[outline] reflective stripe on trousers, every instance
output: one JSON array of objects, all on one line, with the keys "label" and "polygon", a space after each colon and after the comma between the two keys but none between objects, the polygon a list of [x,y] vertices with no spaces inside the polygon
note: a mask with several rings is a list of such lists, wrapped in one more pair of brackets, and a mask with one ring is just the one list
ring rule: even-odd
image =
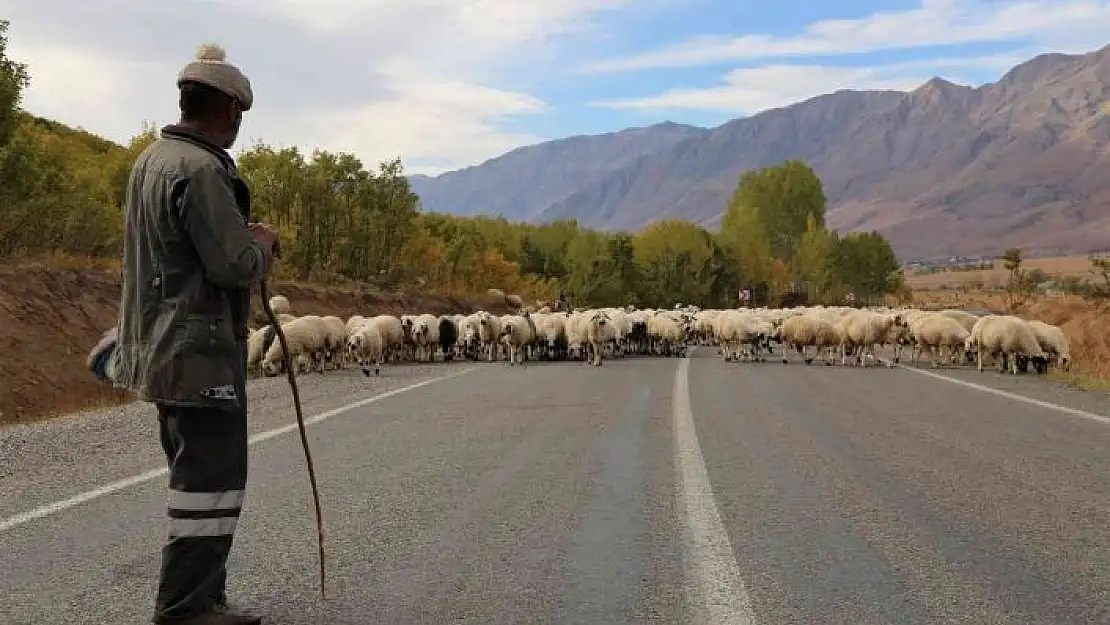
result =
[{"label": "reflective stripe on trousers", "polygon": [[186,492],[170,490],[168,496],[169,538],[233,536],[246,492],[242,489],[221,492]]},{"label": "reflective stripe on trousers", "polygon": [[172,510],[204,512],[215,510],[241,508],[246,493],[242,488],[228,491],[210,493],[204,492],[186,492],[170,490],[168,497],[168,507]]},{"label": "reflective stripe on trousers", "polygon": [[170,539],[193,537],[219,537],[223,536],[230,537],[234,534],[237,524],[238,516],[230,517],[191,519],[185,519],[171,518],[169,524],[169,535]]}]

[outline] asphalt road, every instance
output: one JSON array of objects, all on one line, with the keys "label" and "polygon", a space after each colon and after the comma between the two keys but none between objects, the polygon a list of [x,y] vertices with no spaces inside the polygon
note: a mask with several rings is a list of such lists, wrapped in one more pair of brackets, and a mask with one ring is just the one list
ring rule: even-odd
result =
[{"label": "asphalt road", "polygon": [[[329,600],[317,599],[314,521],[298,438],[286,425],[293,419],[280,379],[253,382],[251,482],[231,564],[232,597],[267,613],[272,624],[471,623],[1035,624],[1110,624],[1110,418],[1110,397],[1066,389],[1040,379],[942,370],[943,379],[911,370],[724,363],[703,347],[690,358],[609,360],[600,370],[571,362],[510,368],[503,363],[397,367],[370,381],[353,372],[304,377],[307,412],[326,415],[309,429],[324,498],[329,554]],[[151,409],[137,405],[0,432],[0,624],[148,623],[164,525],[164,481],[159,454]]]}]

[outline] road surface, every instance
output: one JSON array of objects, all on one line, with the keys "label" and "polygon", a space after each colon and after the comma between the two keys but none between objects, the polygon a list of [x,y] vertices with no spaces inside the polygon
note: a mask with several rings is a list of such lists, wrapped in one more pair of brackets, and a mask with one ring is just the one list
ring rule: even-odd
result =
[{"label": "road surface", "polygon": [[[329,601],[317,599],[315,533],[302,456],[281,379],[254,382],[250,487],[231,564],[232,597],[267,613],[272,624],[494,623],[1023,624],[1110,624],[1110,419],[1110,397],[1065,389],[1044,380],[974,372],[723,363],[704,347],[683,358],[608,360],[600,370],[577,363],[541,363],[519,368],[487,363],[397,367],[370,381],[352,371],[303,378],[308,413],[323,415],[309,430],[323,491],[329,552]],[[134,405],[0,433],[0,624],[148,623],[164,525],[164,484],[152,410]]]}]

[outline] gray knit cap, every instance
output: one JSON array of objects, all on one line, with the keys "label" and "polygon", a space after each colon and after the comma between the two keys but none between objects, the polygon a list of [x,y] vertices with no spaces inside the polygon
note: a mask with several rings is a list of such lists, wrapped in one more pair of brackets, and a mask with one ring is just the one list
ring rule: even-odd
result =
[{"label": "gray knit cap", "polygon": [[220,46],[213,44],[204,44],[198,49],[195,60],[186,65],[180,72],[177,82],[178,87],[186,80],[201,83],[214,88],[239,101],[245,111],[251,109],[253,102],[253,94],[249,80],[238,68],[226,61],[226,53]]}]

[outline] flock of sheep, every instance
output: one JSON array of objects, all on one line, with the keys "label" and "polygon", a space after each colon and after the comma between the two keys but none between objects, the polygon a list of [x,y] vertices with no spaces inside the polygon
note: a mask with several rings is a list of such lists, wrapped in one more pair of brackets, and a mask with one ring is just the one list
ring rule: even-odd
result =
[{"label": "flock of sheep", "polygon": [[[974,361],[982,372],[985,358],[992,359],[1000,371],[1024,372],[1032,362],[1036,373],[1045,373],[1050,364],[1067,371],[1071,364],[1068,343],[1060,327],[1007,315],[978,316],[961,310],[928,311],[909,308],[802,307],[782,309],[704,309],[678,304],[672,309],[602,308],[555,312],[546,307],[498,316],[482,311],[471,314],[353,316],[346,320],[336,316],[293,316],[288,300],[281,295],[271,298],[271,306],[279,316],[297,373],[323,372],[357,364],[365,375],[378,374],[385,363],[450,361],[459,358],[493,361],[503,359],[514,365],[530,360],[580,360],[600,367],[604,358],[634,355],[682,356],[689,345],[715,345],[724,361],[764,362],[778,349],[784,364],[795,351],[808,365],[816,359],[830,366],[838,356],[841,365],[866,365],[880,360],[875,350],[882,346],[893,350],[886,366],[898,362],[908,348],[914,366],[927,351],[932,367]],[[273,328],[265,326],[251,331],[248,350],[248,367],[270,377],[283,373],[283,350]]]}]

